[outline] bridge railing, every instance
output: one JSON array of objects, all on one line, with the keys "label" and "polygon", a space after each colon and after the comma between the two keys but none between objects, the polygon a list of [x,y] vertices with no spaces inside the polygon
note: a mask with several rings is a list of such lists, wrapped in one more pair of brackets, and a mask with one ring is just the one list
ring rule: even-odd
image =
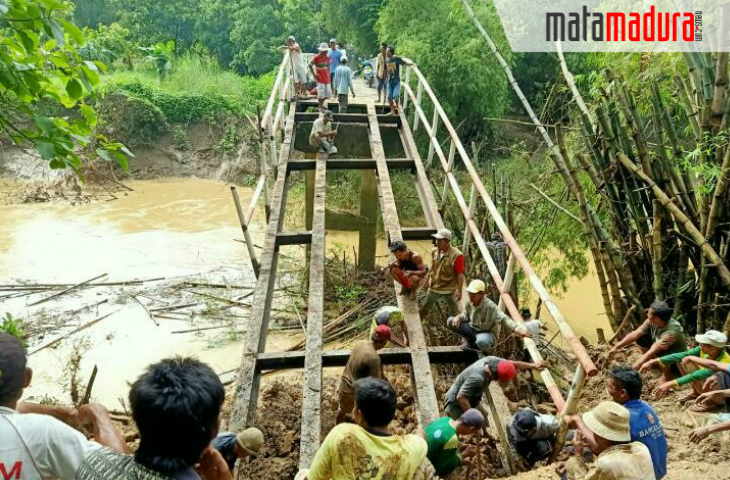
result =
[{"label": "bridge railing", "polygon": [[[521,317],[509,293],[514,279],[514,273],[517,266],[521,267],[532,288],[546,307],[578,362],[576,377],[580,377],[578,384],[582,386],[584,375],[596,375],[597,369],[580,340],[575,334],[510,231],[493,200],[488,193],[456,131],[421,71],[415,64],[405,69],[403,110],[407,111],[409,102],[413,105],[414,115],[412,130],[417,131],[419,127],[424,129],[429,139],[429,147],[426,163],[428,168],[433,168],[434,153],[438,158],[440,167],[445,175],[442,197],[442,207],[450,190],[455,196],[465,222],[465,246],[470,244],[472,238],[487,266],[494,283],[500,292],[500,309],[507,309],[513,318],[519,322]],[[479,228],[473,217],[480,198],[494,221],[511,253],[504,280],[492,258]],[[454,168],[457,154],[469,175],[471,190],[468,203],[454,174]],[[560,392],[548,372],[543,372],[542,378],[558,408],[562,410],[565,405]],[[440,125],[448,132],[449,152],[445,154],[437,135]],[[424,92],[434,110],[430,122],[424,111]],[[541,355],[532,341],[525,342],[534,360],[540,359]],[[416,92],[411,86],[411,76],[416,78]],[[570,391],[569,400],[578,400],[571,398],[576,392]]]}]

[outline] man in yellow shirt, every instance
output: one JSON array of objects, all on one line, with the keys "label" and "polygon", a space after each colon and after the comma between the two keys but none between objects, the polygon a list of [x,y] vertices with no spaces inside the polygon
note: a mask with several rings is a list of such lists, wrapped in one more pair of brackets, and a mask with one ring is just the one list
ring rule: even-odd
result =
[{"label": "man in yellow shirt", "polygon": [[344,423],[334,427],[326,437],[316,454],[308,471],[303,470],[298,473],[295,480],[330,480],[366,478],[372,480],[423,480],[433,474],[433,469],[426,457],[428,448],[425,439],[416,435],[392,435],[387,428],[396,413],[396,391],[386,380],[369,377],[355,381],[356,404],[353,414],[357,424]]}]

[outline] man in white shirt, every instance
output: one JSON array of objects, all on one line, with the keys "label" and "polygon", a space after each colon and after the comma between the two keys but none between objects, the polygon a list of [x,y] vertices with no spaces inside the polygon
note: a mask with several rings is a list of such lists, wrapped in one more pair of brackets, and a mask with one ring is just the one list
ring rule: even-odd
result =
[{"label": "man in white shirt", "polygon": [[314,121],[312,127],[310,134],[309,141],[310,146],[316,148],[318,153],[326,153],[329,155],[337,154],[337,149],[334,145],[334,141],[337,131],[332,129],[333,113],[329,110],[324,110],[321,116]]},{"label": "man in white shirt", "polygon": [[[27,367],[27,356],[21,341],[8,334],[0,333],[0,475],[1,479],[44,480],[72,480],[80,464],[89,454],[100,449],[102,445],[124,452],[128,451],[124,438],[116,431],[106,410],[101,405],[85,405],[78,410],[61,407],[50,407],[18,402],[32,378],[32,370]],[[85,436],[65,423],[90,426],[98,443],[87,440]],[[64,421],[49,416],[56,416]]]},{"label": "man in white shirt", "polygon": [[307,96],[306,86],[307,82],[307,75],[305,66],[302,61],[302,52],[300,46],[296,41],[294,36],[289,36],[286,41],[286,45],[278,48],[280,51],[289,50],[292,72],[293,80],[295,84],[295,92],[297,96]]}]

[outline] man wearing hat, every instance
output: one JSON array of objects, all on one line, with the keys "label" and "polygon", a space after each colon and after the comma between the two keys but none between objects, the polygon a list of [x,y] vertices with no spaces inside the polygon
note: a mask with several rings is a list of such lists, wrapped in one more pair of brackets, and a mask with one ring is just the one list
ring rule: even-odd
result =
[{"label": "man wearing hat", "polygon": [[[18,338],[5,333],[0,333],[0,437],[2,444],[0,451],[0,471],[5,479],[16,478],[26,480],[57,479],[73,479],[81,463],[94,452],[101,450],[102,445],[125,453],[129,451],[123,436],[114,427],[107,411],[103,406],[95,404],[84,405],[77,410],[69,408],[19,403],[23,390],[30,385],[33,372],[27,365],[27,355],[22,343]],[[67,424],[88,425],[94,434],[95,442],[90,441],[81,433]]]},{"label": "man wearing hat", "polygon": [[289,36],[286,41],[286,46],[277,47],[279,51],[287,50],[289,51],[292,70],[292,74],[295,87],[295,92],[297,96],[306,96],[306,90],[307,78],[306,69],[302,61],[302,54],[301,49],[294,36]]},{"label": "man wearing hat", "polygon": [[497,336],[497,328],[501,325],[511,332],[520,337],[530,337],[528,330],[516,324],[510,317],[500,310],[496,304],[486,297],[486,284],[481,280],[476,279],[471,281],[467,289],[469,300],[466,304],[465,311],[453,317],[447,319],[447,327],[459,333],[463,337],[462,349],[478,349],[486,353],[494,346]]},{"label": "man wearing hat", "polygon": [[568,426],[578,430],[576,437],[580,437],[597,457],[589,470],[584,463],[582,448],[575,448],[574,455],[567,463],[561,462],[558,467],[558,472],[565,478],[573,480],[655,480],[650,453],[646,446],[638,442],[631,442],[628,410],[615,402],[604,401],[581,417],[575,416],[566,416],[565,420]]},{"label": "man wearing hat", "polygon": [[450,389],[446,393],[444,401],[444,411],[451,419],[457,419],[465,412],[471,408],[478,408],[486,418],[488,414],[482,403],[482,397],[492,381],[498,381],[501,386],[506,387],[511,380],[515,378],[518,370],[541,369],[545,368],[545,362],[535,363],[505,360],[494,356],[487,356],[478,360],[468,367],[458,375]]},{"label": "man wearing hat", "polygon": [[355,404],[355,382],[359,379],[368,377],[383,378],[381,361],[377,351],[385,347],[391,337],[391,329],[386,325],[379,325],[372,331],[370,339],[357,342],[353,348],[342,375],[339,386],[339,409],[336,420],[336,424],[343,423],[351,413]]},{"label": "man wearing hat", "polygon": [[[703,393],[714,390],[717,385],[717,381],[712,370],[705,368],[697,368],[695,363],[686,359],[693,356],[716,361],[723,364],[730,364],[730,356],[725,349],[727,342],[727,337],[721,332],[714,330],[709,330],[704,334],[698,334],[695,338],[699,345],[692,349],[658,358],[647,364],[643,370],[650,368],[656,363],[666,367],[677,364],[682,376],[676,379],[665,382],[654,390],[658,397],[662,397],[670,390],[680,388],[689,384],[693,390],[680,399],[680,403],[695,400]],[[717,406],[712,401],[705,401],[704,403],[692,405],[691,410],[697,412],[706,412]]]},{"label": "man wearing hat", "polygon": [[351,91],[353,98],[356,97],[352,78],[353,74],[351,68],[347,65],[348,61],[347,56],[342,56],[340,65],[336,68],[333,79],[334,91],[338,98],[339,108],[337,113],[346,113],[348,105],[348,95]]},{"label": "man wearing hat", "polygon": [[249,428],[237,434],[229,432],[225,432],[218,435],[212,442],[213,447],[220,452],[227,464],[231,472],[234,470],[237,458],[243,460],[251,456],[257,456],[264,444],[264,439],[263,434],[258,428]]},{"label": "man wearing hat", "polygon": [[509,423],[507,433],[509,442],[517,452],[531,468],[539,461],[548,458],[552,451],[559,426],[559,422],[555,416],[546,414],[541,414],[530,408],[523,408],[514,414]]},{"label": "man wearing hat", "polygon": [[423,318],[434,304],[442,301],[446,303],[448,313],[452,316],[458,315],[461,309],[459,305],[465,278],[465,261],[462,252],[451,244],[452,233],[447,229],[439,229],[433,236],[435,247],[432,251],[432,262],[426,285],[427,292],[419,310],[419,315]]},{"label": "man wearing hat", "polygon": [[[641,370],[644,365],[658,356],[684,352],[686,348],[686,341],[683,327],[676,319],[672,318],[673,311],[665,301],[653,301],[647,312],[647,318],[641,326],[627,335],[608,351],[608,358],[612,357],[620,350],[626,346],[636,343],[641,349],[644,354],[633,365],[634,369]],[[668,367],[662,369],[666,380],[672,380],[677,372]],[[662,364],[655,362],[650,362],[654,365],[661,366]]]},{"label": "man wearing hat", "polygon": [[332,128],[333,113],[329,110],[324,110],[321,116],[313,122],[312,129],[310,133],[309,142],[312,147],[316,148],[319,153],[326,153],[329,155],[337,153],[337,149],[333,144],[337,131],[333,131]]},{"label": "man wearing hat", "polygon": [[[378,326],[383,325],[387,326],[391,329],[390,342],[400,347],[404,348],[408,346],[408,333],[407,326],[403,312],[396,306],[383,306],[376,311],[373,317],[369,334],[371,338],[374,334]],[[400,325],[404,338],[401,342],[393,333],[393,329]]]},{"label": "man wearing hat", "polygon": [[326,43],[321,43],[318,48],[319,53],[312,58],[309,67],[312,74],[315,79],[316,84],[317,96],[320,110],[324,109],[324,101],[332,96],[332,92],[330,66],[330,58],[327,52],[329,49]]},{"label": "man wearing hat", "polygon": [[470,461],[466,460],[477,453],[476,448],[472,446],[467,448],[461,453],[459,449],[460,438],[476,434],[484,427],[485,419],[482,413],[476,409],[469,409],[456,420],[452,419],[447,416],[434,421],[427,425],[424,432],[428,447],[428,457],[438,476],[445,479],[458,468]]}]

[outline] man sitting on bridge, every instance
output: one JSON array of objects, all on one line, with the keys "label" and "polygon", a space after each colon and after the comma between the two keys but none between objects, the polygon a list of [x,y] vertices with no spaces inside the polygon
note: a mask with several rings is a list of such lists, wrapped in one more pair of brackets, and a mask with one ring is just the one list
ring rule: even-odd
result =
[{"label": "man sitting on bridge", "polygon": [[427,281],[427,291],[419,310],[419,315],[423,318],[434,304],[442,301],[446,302],[448,315],[454,316],[461,312],[460,303],[465,276],[465,261],[462,252],[451,244],[452,233],[447,229],[440,229],[433,237],[436,246],[432,251],[432,262]]},{"label": "man sitting on bridge", "polygon": [[338,149],[333,144],[337,131],[333,131],[332,128],[333,113],[329,110],[324,110],[321,116],[314,121],[311,132],[310,133],[309,142],[312,147],[316,148],[318,153],[325,153],[329,155],[336,154]]},{"label": "man sitting on bridge", "polygon": [[357,342],[353,348],[342,375],[339,386],[339,409],[336,420],[336,424],[343,423],[352,412],[355,402],[354,384],[358,379],[367,377],[384,378],[380,357],[377,351],[385,347],[391,336],[391,329],[386,325],[379,325],[370,333],[370,339]]},{"label": "man sitting on bridge", "polygon": [[546,365],[544,362],[534,363],[507,360],[493,356],[488,356],[478,360],[468,367],[458,375],[454,383],[445,395],[444,408],[446,414],[453,419],[457,419],[466,411],[471,408],[478,408],[487,419],[488,414],[482,403],[482,397],[489,387],[490,383],[495,380],[503,387],[507,386],[511,380],[515,378],[518,370],[539,369],[544,369]]},{"label": "man sitting on bridge", "polygon": [[[608,352],[608,358],[613,357],[619,350],[635,342],[645,354],[632,365],[637,370],[641,370],[646,363],[660,355],[666,355],[686,351],[686,340],[682,325],[675,319],[671,317],[673,311],[665,301],[654,301],[647,311],[647,319],[640,327],[627,335]],[[673,371],[668,367],[661,366],[666,380],[674,378],[678,371]]]},{"label": "man sitting on bridge", "polygon": [[335,426],[325,438],[313,459],[309,470],[301,470],[296,476],[294,480],[366,479],[421,480],[432,478],[433,468],[426,457],[428,449],[426,441],[418,435],[392,435],[387,427],[395,416],[397,395],[392,385],[383,379],[368,377],[359,379],[354,383],[355,391],[355,407],[353,413],[356,424],[344,423]]},{"label": "man sitting on bridge", "polygon": [[416,299],[418,290],[423,280],[428,273],[428,267],[423,261],[422,257],[408,249],[404,241],[395,241],[390,245],[390,250],[396,259],[390,266],[390,276],[402,285],[401,295],[408,294],[412,300]]},{"label": "man sitting on bridge", "polygon": [[448,417],[443,417],[430,423],[425,429],[425,435],[428,446],[428,458],[434,467],[439,477],[448,478],[459,467],[470,463],[468,459],[477,453],[475,446],[467,447],[464,452],[459,452],[459,443],[460,437],[474,435],[484,427],[485,419],[482,413],[476,409],[468,409],[457,421]]},{"label": "man sitting on bridge", "polygon": [[[0,333],[0,437],[2,444],[0,451],[0,471],[4,479],[16,478],[26,480],[59,479],[73,479],[81,463],[90,455],[100,450],[103,445],[127,453],[128,449],[123,437],[115,428],[106,409],[99,404],[87,404],[78,409],[40,405],[19,402],[25,388],[30,385],[33,371],[27,366],[27,354],[20,340],[6,333]],[[95,441],[90,441],[80,432],[68,425],[91,427]]]},{"label": "man sitting on bridge", "polygon": [[463,337],[462,349],[478,349],[486,353],[495,345],[497,334],[497,329],[500,324],[519,337],[530,337],[528,330],[516,324],[510,317],[500,310],[496,304],[486,297],[486,284],[481,280],[476,279],[471,281],[467,289],[469,300],[466,304],[465,311],[458,315],[448,318],[446,322],[448,328],[459,333]]}]

